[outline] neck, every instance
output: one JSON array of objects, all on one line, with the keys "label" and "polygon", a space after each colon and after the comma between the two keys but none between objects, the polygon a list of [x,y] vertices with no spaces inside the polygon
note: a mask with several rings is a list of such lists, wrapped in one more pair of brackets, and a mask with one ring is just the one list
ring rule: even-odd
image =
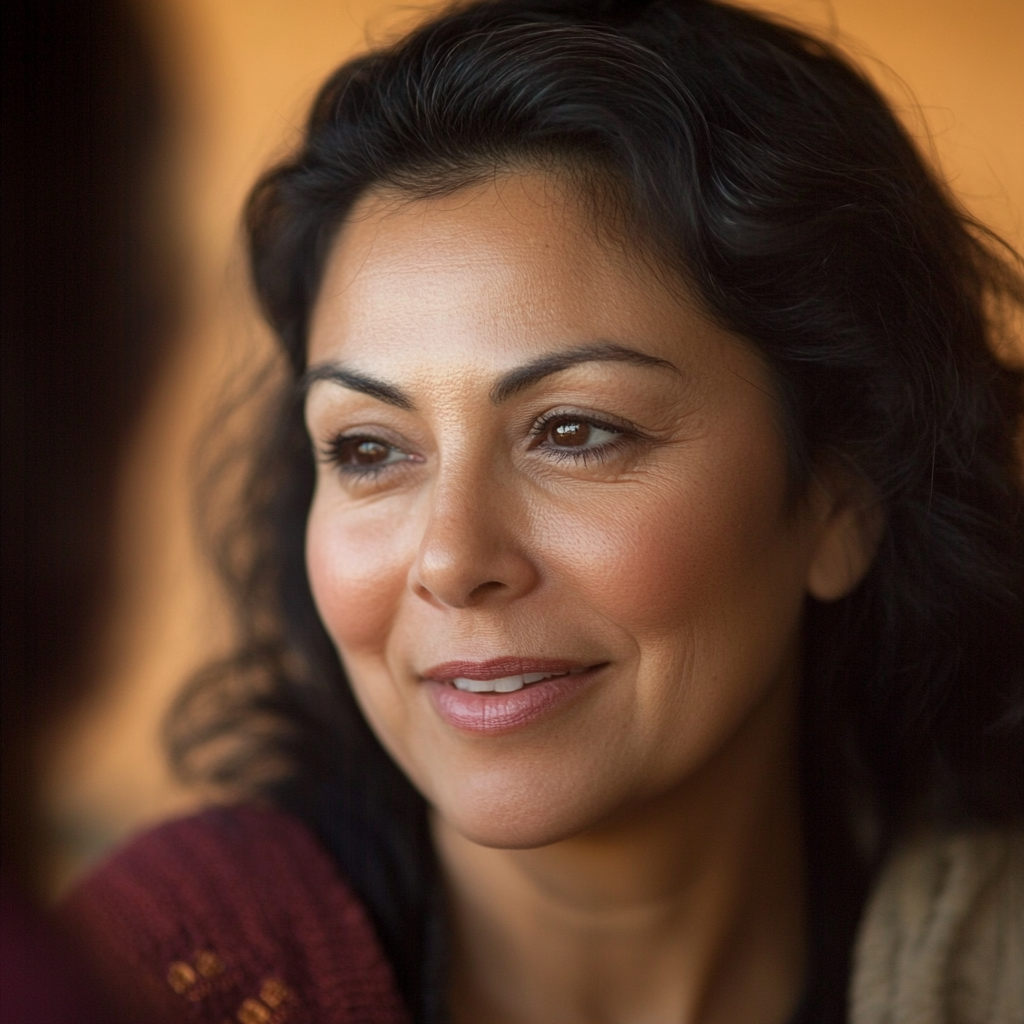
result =
[{"label": "neck", "polygon": [[452,996],[453,1020],[519,1024],[555,1019],[566,1024],[676,1022],[683,1024],[781,1024],[791,1014],[803,984],[806,936],[800,803],[795,763],[795,700],[778,694],[758,709],[710,763],[677,787],[617,813],[589,832],[538,849],[491,849],[474,844],[434,817],[435,841],[447,880],[453,927]]}]

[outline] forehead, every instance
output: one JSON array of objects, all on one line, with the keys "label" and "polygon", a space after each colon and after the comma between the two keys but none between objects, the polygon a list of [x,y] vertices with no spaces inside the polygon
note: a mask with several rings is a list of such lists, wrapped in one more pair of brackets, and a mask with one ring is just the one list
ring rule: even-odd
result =
[{"label": "forehead", "polygon": [[672,290],[646,260],[596,225],[592,209],[569,184],[551,173],[509,173],[443,197],[423,199],[379,192],[369,193],[357,205],[341,229],[326,268],[313,319],[310,340],[310,364],[340,358],[373,364],[417,356],[461,364],[483,361],[509,363],[553,348],[603,339],[642,344],[660,356],[686,321],[688,335],[706,324],[684,297],[682,287]]}]

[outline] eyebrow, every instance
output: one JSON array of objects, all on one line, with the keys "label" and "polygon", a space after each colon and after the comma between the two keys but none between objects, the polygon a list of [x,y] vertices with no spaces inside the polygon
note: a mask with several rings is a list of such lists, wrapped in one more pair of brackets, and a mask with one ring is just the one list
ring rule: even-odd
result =
[{"label": "eyebrow", "polygon": [[541,357],[531,362],[507,372],[492,387],[490,397],[493,404],[499,404],[518,392],[530,387],[549,375],[560,372],[573,366],[589,362],[623,362],[641,366],[669,369],[678,374],[680,370],[669,361],[615,343],[596,343]]},{"label": "eyebrow", "polygon": [[385,403],[406,410],[412,410],[416,407],[409,395],[398,386],[356,371],[350,370],[337,363],[323,363],[310,368],[304,373],[299,383],[300,394],[306,395],[315,382],[328,381],[377,399]]},{"label": "eyebrow", "polygon": [[[500,404],[519,392],[532,386],[548,376],[586,362],[623,362],[641,366],[668,369],[677,374],[682,373],[672,362],[614,343],[595,343],[544,356],[506,372],[491,386],[490,397],[493,404]],[[396,407],[407,410],[416,409],[410,396],[399,386],[347,368],[337,363],[325,363],[309,368],[300,380],[300,390],[304,395],[315,382],[328,381],[369,396]]]}]

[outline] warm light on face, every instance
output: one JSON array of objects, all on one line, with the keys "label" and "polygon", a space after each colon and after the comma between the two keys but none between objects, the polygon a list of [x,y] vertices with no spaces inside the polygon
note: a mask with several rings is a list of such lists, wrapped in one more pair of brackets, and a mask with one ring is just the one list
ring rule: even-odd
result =
[{"label": "warm light on face", "polygon": [[[379,738],[442,816],[468,837],[490,845],[537,845],[573,835],[634,804],[678,786],[715,754],[770,695],[796,683],[802,605],[823,527],[821,516],[788,504],[784,445],[769,374],[753,348],[720,330],[654,279],[643,262],[596,239],[579,207],[554,178],[514,174],[440,200],[366,198],[344,227],[326,272],[311,333],[307,420],[320,465],[307,536],[308,571],[320,614],[343,659],[358,700]],[[496,685],[509,692],[470,693]]]}]

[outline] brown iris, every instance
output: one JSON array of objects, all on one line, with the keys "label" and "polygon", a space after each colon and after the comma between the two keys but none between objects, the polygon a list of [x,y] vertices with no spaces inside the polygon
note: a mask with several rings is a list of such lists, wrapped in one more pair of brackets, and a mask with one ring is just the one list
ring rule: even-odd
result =
[{"label": "brown iris", "polygon": [[549,431],[549,437],[554,444],[560,447],[577,447],[585,445],[590,439],[591,429],[589,424],[576,420],[560,420],[550,426]]},{"label": "brown iris", "polygon": [[387,460],[391,451],[390,447],[378,441],[370,439],[351,438],[344,441],[340,446],[339,463],[357,466],[371,466],[381,464]]}]

